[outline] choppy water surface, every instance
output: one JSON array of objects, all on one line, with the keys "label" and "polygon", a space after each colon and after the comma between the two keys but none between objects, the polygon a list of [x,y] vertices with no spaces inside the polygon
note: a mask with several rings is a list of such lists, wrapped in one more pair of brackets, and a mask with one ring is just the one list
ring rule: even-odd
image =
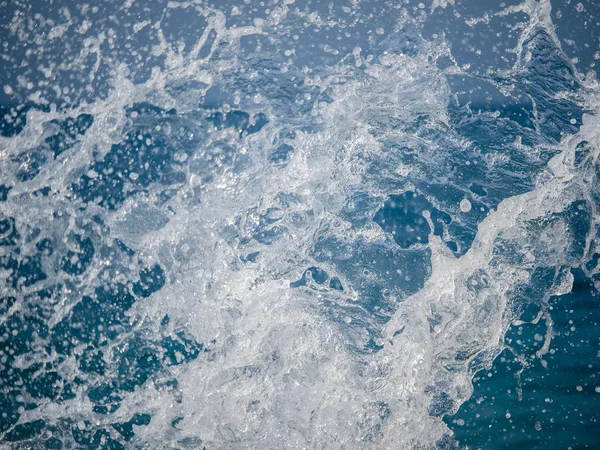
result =
[{"label": "choppy water surface", "polygon": [[[131,1],[94,4],[7,2],[1,5],[2,77],[0,142],[0,448],[303,449],[499,448],[503,445],[597,447],[599,443],[594,407],[555,410],[541,403],[576,403],[575,392],[599,398],[597,325],[600,185],[597,62],[600,9],[594,2],[526,1],[312,1],[307,0],[146,2]],[[566,358],[584,358],[585,383],[546,399],[529,394],[527,373],[542,389],[562,351]],[[482,386],[482,368],[510,384],[516,402],[532,403],[517,421],[502,404],[507,386]],[[562,421],[563,440],[544,440],[546,407]],[[579,336],[567,315],[582,307],[579,319],[587,334]],[[489,416],[505,417],[508,424],[486,429]]]}]

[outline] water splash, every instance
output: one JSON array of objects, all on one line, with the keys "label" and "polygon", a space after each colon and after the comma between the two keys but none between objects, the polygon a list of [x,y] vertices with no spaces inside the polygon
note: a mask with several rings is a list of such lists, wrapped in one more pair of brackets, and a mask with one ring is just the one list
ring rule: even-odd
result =
[{"label": "water splash", "polygon": [[[4,381],[0,440],[7,445],[53,445],[121,448],[428,448],[449,434],[441,418],[470,397],[472,375],[502,351],[504,333],[524,302],[544,303],[550,295],[570,290],[569,268],[585,264],[595,252],[597,139],[594,116],[597,85],[582,79],[560,51],[550,17],[550,3],[527,1],[495,15],[525,14],[528,18],[519,35],[514,67],[482,78],[442,60],[454,58],[442,36],[428,42],[420,33],[426,11],[395,8],[390,31],[366,32],[360,5],[329,11],[291,1],[241,15],[239,5],[208,8],[188,1],[145,10],[132,5],[58,10],[30,18],[17,7],[6,31],[18,44],[10,60],[35,62],[51,82],[36,82],[32,71],[14,77],[3,91],[19,104],[8,111],[2,126],[0,262],[3,277],[0,373]],[[328,42],[327,30],[353,34],[340,52],[329,42],[317,57],[311,43]],[[70,47],[63,65],[52,48],[60,42]],[[194,38],[176,28],[190,18]],[[431,10],[450,8],[454,2],[434,2]],[[38,45],[29,55],[24,44]],[[119,40],[119,27],[130,30]],[[94,68],[84,77],[82,66]]]}]

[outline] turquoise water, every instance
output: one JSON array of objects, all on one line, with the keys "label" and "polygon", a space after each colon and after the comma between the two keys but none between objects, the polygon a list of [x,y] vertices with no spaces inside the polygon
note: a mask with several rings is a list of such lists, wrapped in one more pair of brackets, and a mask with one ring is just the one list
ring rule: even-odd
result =
[{"label": "turquoise water", "polygon": [[[479,372],[474,381],[475,389],[472,398],[462,406],[457,414],[446,419],[452,428],[458,441],[475,448],[595,448],[598,444],[597,386],[599,373],[597,344],[598,340],[597,291],[581,273],[577,273],[572,293],[550,300],[554,336],[549,354],[544,358],[545,364],[533,357],[542,344],[540,337],[546,331],[543,321],[534,324],[529,323],[511,328],[505,340],[512,350],[505,350],[495,361],[490,370]],[[537,308],[531,308],[523,319],[533,320],[537,315]]]},{"label": "turquoise water", "polygon": [[600,397],[598,310],[598,81],[600,8],[595,2],[523,1],[335,1],[120,2],[106,1],[91,5],[68,2],[0,4],[3,67],[0,104],[0,448],[217,449],[600,448],[596,403]]}]

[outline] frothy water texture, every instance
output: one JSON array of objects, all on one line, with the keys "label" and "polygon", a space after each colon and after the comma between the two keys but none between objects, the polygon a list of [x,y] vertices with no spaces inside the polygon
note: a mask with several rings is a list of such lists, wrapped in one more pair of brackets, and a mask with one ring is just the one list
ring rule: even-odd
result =
[{"label": "frothy water texture", "polygon": [[[597,78],[565,54],[555,29],[556,5],[547,0],[475,2],[462,17],[454,0],[313,2],[307,0],[147,2],[130,0],[93,3],[7,1],[1,5],[3,85],[0,132],[0,448],[291,449],[399,449],[452,447],[452,433],[443,419],[471,397],[473,374],[491,363],[505,347],[504,334],[527,304],[537,304],[547,330],[536,356],[542,360],[551,347],[552,321],[547,299],[571,291],[574,267],[583,270],[598,286],[599,133],[596,115],[600,102]],[[470,30],[484,29],[500,42],[491,49],[475,41],[451,42],[450,33],[428,31],[441,16]],[[469,50],[493,63],[458,64],[457,53]]]}]

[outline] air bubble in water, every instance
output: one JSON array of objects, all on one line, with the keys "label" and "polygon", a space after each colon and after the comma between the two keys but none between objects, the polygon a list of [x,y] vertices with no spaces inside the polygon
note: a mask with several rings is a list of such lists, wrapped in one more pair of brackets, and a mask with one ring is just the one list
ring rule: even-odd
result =
[{"label": "air bubble in water", "polygon": [[472,206],[470,201],[467,199],[463,199],[460,203],[460,210],[465,213],[467,213],[471,210]]}]

